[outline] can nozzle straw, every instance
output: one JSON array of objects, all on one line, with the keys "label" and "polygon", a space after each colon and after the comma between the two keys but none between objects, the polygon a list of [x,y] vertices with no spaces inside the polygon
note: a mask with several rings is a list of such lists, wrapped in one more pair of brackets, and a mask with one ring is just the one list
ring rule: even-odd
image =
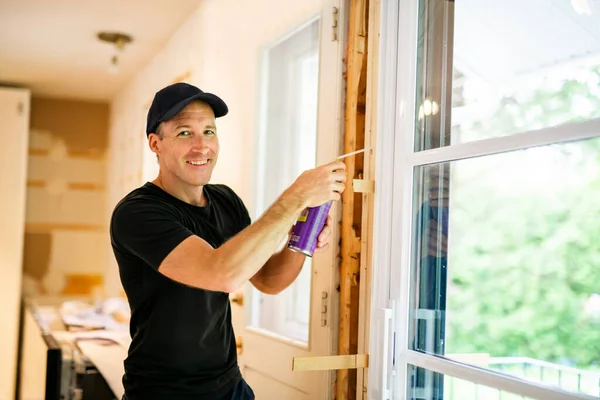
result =
[{"label": "can nozzle straw", "polygon": [[353,152],[347,153],[337,157],[338,160],[342,159],[349,156],[358,154],[363,152],[367,149],[362,149]]}]

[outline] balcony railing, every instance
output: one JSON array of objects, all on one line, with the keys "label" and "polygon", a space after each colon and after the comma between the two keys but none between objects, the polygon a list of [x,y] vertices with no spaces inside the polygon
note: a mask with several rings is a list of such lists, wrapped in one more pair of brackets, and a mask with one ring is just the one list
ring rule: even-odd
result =
[{"label": "balcony railing", "polygon": [[[486,360],[488,365],[477,364],[497,371],[524,379],[562,388],[569,391],[600,397],[600,371],[587,371],[526,357],[493,357]],[[446,376],[444,387],[444,400],[522,400],[524,397]]]}]

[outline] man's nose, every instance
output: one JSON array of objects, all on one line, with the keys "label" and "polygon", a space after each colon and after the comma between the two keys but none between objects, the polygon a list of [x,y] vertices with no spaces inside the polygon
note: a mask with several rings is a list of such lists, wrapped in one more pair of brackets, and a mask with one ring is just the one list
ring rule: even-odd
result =
[{"label": "man's nose", "polygon": [[196,151],[198,151],[204,154],[208,152],[208,140],[203,136],[205,135],[194,135],[193,141],[193,145],[192,149]]}]

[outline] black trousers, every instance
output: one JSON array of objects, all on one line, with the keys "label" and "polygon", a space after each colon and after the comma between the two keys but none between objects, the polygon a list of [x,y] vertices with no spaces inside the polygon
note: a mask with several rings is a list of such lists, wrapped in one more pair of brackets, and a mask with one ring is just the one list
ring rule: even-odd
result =
[{"label": "black trousers", "polygon": [[254,400],[255,396],[253,391],[243,378],[242,378],[230,393],[226,395],[219,398],[218,400]]},{"label": "black trousers", "polygon": [[[231,392],[221,397],[214,399],[217,400],[255,400],[255,396],[253,391],[243,378],[239,382],[232,390]],[[123,395],[122,400],[127,400],[127,396]]]}]

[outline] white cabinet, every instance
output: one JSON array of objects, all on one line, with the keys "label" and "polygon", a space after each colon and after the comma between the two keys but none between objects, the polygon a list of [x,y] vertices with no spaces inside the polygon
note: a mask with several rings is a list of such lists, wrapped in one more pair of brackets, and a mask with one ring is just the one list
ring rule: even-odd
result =
[{"label": "white cabinet", "polygon": [[0,281],[0,352],[2,359],[0,366],[0,399],[15,399],[15,390],[19,321],[22,273],[22,262],[25,216],[29,126],[30,92],[24,89],[0,88],[0,228],[0,270],[2,274]]}]

